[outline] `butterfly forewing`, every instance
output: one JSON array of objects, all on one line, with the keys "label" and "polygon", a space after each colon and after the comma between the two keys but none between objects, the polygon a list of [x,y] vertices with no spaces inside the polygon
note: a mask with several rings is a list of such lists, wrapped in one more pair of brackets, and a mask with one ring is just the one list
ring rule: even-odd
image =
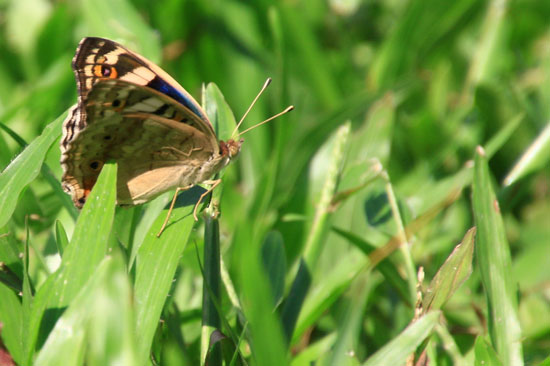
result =
[{"label": "butterfly forewing", "polygon": [[169,75],[149,60],[110,40],[96,37],[89,37],[83,39],[80,43],[73,61],[73,67],[77,81],[80,96],[85,99],[94,84],[101,80],[110,79],[116,79],[123,80],[136,85],[147,86],[169,96],[183,105],[209,124],[208,118],[194,98]]}]

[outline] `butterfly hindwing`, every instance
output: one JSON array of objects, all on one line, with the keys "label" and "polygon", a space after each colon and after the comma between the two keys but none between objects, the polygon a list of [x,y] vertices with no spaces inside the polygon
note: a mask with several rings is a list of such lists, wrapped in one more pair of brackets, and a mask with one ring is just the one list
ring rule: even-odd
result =
[{"label": "butterfly hindwing", "polygon": [[[193,178],[193,169],[197,168],[195,162],[203,162],[219,151],[218,143],[208,126],[197,116],[182,105],[156,90],[121,80],[101,80],[94,84],[83,103],[82,112],[87,116],[88,122],[85,129],[80,130],[66,146],[62,163],[65,171],[63,180],[70,183],[65,187],[69,190],[78,189],[72,196],[77,197],[75,203],[80,206],[79,199],[86,196],[95,182],[103,164],[111,158],[119,163],[119,203],[139,203],[140,196],[150,199],[143,187],[160,191],[159,185],[173,186],[176,179],[179,185],[179,177],[167,175],[161,180],[162,171],[168,171],[170,167],[177,166],[182,175]],[[148,182],[153,174],[160,178],[154,184]]]}]

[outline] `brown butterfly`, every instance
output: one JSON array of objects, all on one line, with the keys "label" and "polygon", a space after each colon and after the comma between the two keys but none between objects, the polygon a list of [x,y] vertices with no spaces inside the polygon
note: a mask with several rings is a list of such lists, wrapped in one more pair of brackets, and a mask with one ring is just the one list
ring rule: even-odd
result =
[{"label": "brown butterfly", "polygon": [[[239,154],[242,142],[238,137],[225,141],[219,141],[205,112],[192,96],[169,75],[153,63],[113,41],[101,38],[89,37],[81,41],[72,62],[78,89],[78,102],[71,110],[63,125],[63,136],[61,143],[62,186],[79,209],[83,206],[105,162],[112,159],[118,163],[117,189],[117,204],[134,205],[146,202],[169,190],[176,189],[171,210],[178,192],[200,183],[208,184],[212,187],[200,196],[193,213],[197,221],[197,210],[202,199],[218,185],[220,180],[209,180]],[[284,111],[255,126],[265,123],[293,109],[292,105]],[[252,105],[270,82],[269,78]]]}]

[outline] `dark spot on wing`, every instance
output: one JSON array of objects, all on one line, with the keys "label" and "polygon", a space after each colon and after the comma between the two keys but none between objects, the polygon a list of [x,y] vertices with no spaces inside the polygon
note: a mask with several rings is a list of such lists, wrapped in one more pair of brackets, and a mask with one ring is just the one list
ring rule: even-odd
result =
[{"label": "dark spot on wing", "polygon": [[153,112],[153,114],[158,115],[164,115],[166,111],[169,107],[169,105],[167,104],[163,104],[163,105]]}]

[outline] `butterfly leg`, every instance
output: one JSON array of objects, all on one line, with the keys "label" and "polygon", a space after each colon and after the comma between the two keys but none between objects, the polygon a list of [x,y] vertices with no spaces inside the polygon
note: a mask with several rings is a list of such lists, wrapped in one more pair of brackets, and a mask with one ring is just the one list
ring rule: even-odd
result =
[{"label": "butterfly leg", "polygon": [[211,184],[211,187],[199,197],[199,199],[194,208],[193,214],[195,221],[199,221],[198,220],[197,214],[198,208],[202,200],[210,193],[221,183],[221,179],[216,179],[218,180],[211,180],[205,181],[202,183],[207,184]]},{"label": "butterfly leg", "polygon": [[160,237],[168,222],[175,204],[177,197],[178,193],[185,190],[189,189],[194,186],[192,185],[188,185],[188,186],[176,188],[175,194],[174,195],[166,217],[160,230],[157,235],[157,237]]}]

